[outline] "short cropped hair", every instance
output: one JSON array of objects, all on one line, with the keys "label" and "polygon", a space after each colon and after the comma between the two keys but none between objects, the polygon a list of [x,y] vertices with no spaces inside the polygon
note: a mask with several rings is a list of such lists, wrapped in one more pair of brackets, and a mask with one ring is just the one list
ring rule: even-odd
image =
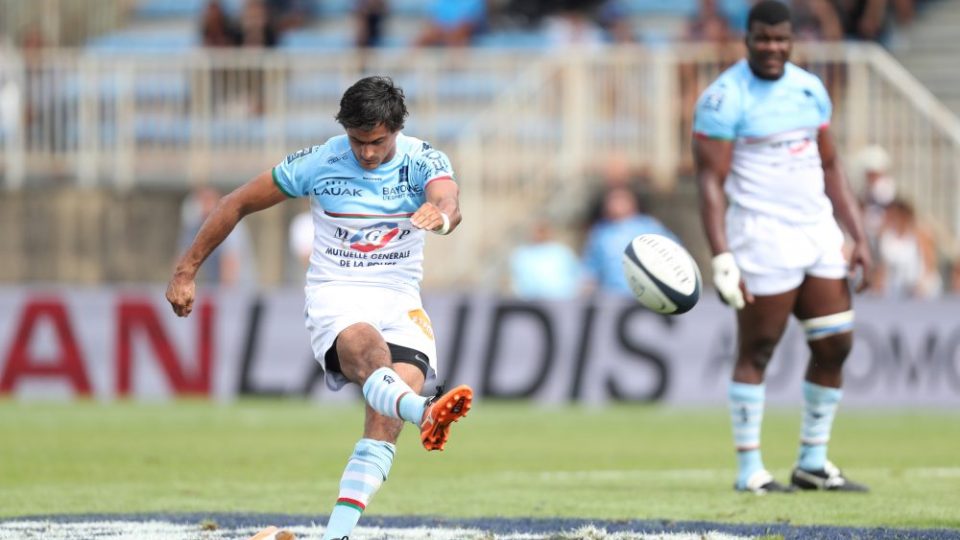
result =
[{"label": "short cropped hair", "polygon": [[346,129],[354,128],[369,131],[382,124],[393,132],[399,131],[404,127],[405,119],[408,115],[403,91],[400,87],[396,86],[391,78],[382,76],[372,76],[361,79],[346,90],[341,99],[339,111],[335,118]]},{"label": "short cropped hair", "polygon": [[750,9],[748,16],[746,30],[749,32],[754,21],[770,25],[774,25],[791,21],[791,15],[789,7],[781,1],[775,0],[761,0]]}]

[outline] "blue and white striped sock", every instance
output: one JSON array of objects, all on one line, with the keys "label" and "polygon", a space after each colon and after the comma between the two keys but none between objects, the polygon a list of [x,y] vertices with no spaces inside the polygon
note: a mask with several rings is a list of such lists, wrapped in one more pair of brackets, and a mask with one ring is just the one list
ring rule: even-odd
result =
[{"label": "blue and white striped sock", "polygon": [[338,540],[349,536],[359,520],[370,499],[388,477],[396,451],[395,445],[387,442],[364,438],[357,443],[342,475],[337,502],[330,516],[322,540]]},{"label": "blue and white striped sock", "polygon": [[399,418],[417,425],[421,423],[427,399],[421,396],[406,384],[395,371],[388,367],[383,367],[374,371],[367,379],[363,385],[362,389],[365,400],[374,410],[383,415],[394,418]]},{"label": "blue and white striped sock", "polygon": [[823,469],[826,462],[827,448],[835,415],[842,393],[840,389],[827,387],[804,381],[803,386],[804,401],[801,434],[801,442],[797,466],[802,469],[813,471]]},{"label": "blue and white striped sock", "polygon": [[765,388],[763,384],[757,385],[735,382],[731,382],[728,395],[730,411],[738,464],[737,487],[743,489],[751,475],[760,470],[764,469],[760,451],[760,432],[764,409]]}]

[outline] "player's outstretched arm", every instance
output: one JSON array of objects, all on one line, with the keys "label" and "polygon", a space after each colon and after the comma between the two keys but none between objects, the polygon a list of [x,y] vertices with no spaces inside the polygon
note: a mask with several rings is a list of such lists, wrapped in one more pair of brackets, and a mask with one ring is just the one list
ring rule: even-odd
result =
[{"label": "player's outstretched arm", "polygon": [[753,298],[742,282],[739,270],[733,256],[729,251],[725,229],[725,216],[727,204],[723,186],[730,169],[733,153],[733,141],[699,136],[694,138],[693,147],[699,192],[701,219],[713,256],[713,282],[723,301],[737,309],[742,308],[746,302],[753,302]]},{"label": "player's outstretched arm", "polygon": [[458,226],[462,219],[459,207],[459,188],[455,182],[447,180],[437,180],[427,184],[425,196],[427,201],[411,216],[411,224],[416,227],[442,234],[448,234]]},{"label": "player's outstretched arm", "polygon": [[222,198],[204,222],[189,248],[179,260],[167,288],[166,297],[177,315],[183,317],[189,315],[192,310],[195,292],[195,277],[202,263],[210,254],[230,233],[241,219],[248,214],[268,208],[288,198],[273,182],[272,170],[267,170]]},{"label": "player's outstretched arm", "polygon": [[872,275],[872,257],[863,225],[859,206],[842,170],[832,136],[827,127],[822,127],[818,134],[818,145],[824,173],[825,191],[832,204],[837,218],[854,241],[850,262],[850,271],[853,275],[859,267],[861,273],[860,280],[857,284],[857,291],[861,292],[869,286]]}]

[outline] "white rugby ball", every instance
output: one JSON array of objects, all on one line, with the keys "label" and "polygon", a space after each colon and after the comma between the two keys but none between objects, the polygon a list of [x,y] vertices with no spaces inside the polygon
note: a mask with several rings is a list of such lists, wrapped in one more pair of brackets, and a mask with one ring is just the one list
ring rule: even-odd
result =
[{"label": "white rugby ball", "polygon": [[680,314],[688,311],[694,307],[698,301],[702,290],[702,279],[699,269],[689,252],[670,238],[657,234],[643,234],[634,238],[625,248],[622,259],[624,274],[637,299],[641,304],[654,311],[665,314]]}]

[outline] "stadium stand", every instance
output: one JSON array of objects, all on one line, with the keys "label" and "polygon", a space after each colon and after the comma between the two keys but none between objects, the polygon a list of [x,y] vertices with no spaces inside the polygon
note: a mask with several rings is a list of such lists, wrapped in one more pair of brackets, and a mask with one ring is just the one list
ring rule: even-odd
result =
[{"label": "stadium stand", "polygon": [[960,114],[960,69],[945,67],[955,65],[960,54],[960,44],[956,39],[956,32],[960,25],[960,10],[956,9],[956,5],[948,0],[938,0],[925,6],[922,12],[894,43],[896,56],[905,66],[912,73],[956,114]]},{"label": "stadium stand", "polygon": [[[476,35],[470,48],[411,49],[427,15],[431,0],[392,0],[380,48],[359,51],[355,46],[352,0],[308,0],[303,24],[283,28],[274,48],[203,48],[199,21],[207,1],[129,0],[107,15],[90,10],[91,16],[116,23],[76,24],[88,29],[81,49],[7,51],[11,59],[0,66],[0,87],[6,104],[22,99],[29,109],[21,124],[8,113],[0,125],[0,162],[6,187],[58,185],[132,189],[185,190],[190,184],[210,182],[226,189],[297,148],[317,143],[341,131],[332,117],[342,91],[362,73],[389,73],[405,88],[414,114],[407,127],[450,153],[468,193],[466,213],[476,215],[492,212],[510,217],[486,230],[465,228],[460,237],[465,261],[479,255],[502,260],[511,246],[504,243],[511,230],[525,227],[523,207],[533,201],[556,209],[553,214],[574,221],[591,186],[588,170],[609,151],[625,152],[634,168],[650,175],[657,207],[691,208],[689,125],[677,121],[689,107],[678,96],[694,95],[730,61],[713,45],[684,43],[688,21],[699,12],[702,0],[618,0],[615,12],[628,21],[637,45],[588,51],[554,49],[543,27],[550,10],[522,15],[512,9],[519,0],[493,2],[486,30]],[[902,189],[946,234],[960,229],[954,153],[960,145],[956,119],[882,49],[869,45],[802,45],[796,57],[824,77],[835,98],[837,136],[850,151],[877,143],[890,151],[896,177],[915,179]],[[960,85],[950,82],[955,70],[925,71],[927,52],[950,56],[953,46],[924,35],[942,35],[958,12],[947,0],[929,0],[903,35],[912,48],[897,52],[947,101]],[[742,26],[744,0],[716,0],[716,6],[733,30]],[[476,268],[468,264],[442,276],[452,282],[486,280]],[[698,229],[670,216],[658,216],[693,243],[700,242]],[[246,0],[220,0],[228,16],[240,17]],[[265,282],[274,283],[284,272],[266,270]],[[278,222],[266,234],[285,234],[286,226]]]}]

